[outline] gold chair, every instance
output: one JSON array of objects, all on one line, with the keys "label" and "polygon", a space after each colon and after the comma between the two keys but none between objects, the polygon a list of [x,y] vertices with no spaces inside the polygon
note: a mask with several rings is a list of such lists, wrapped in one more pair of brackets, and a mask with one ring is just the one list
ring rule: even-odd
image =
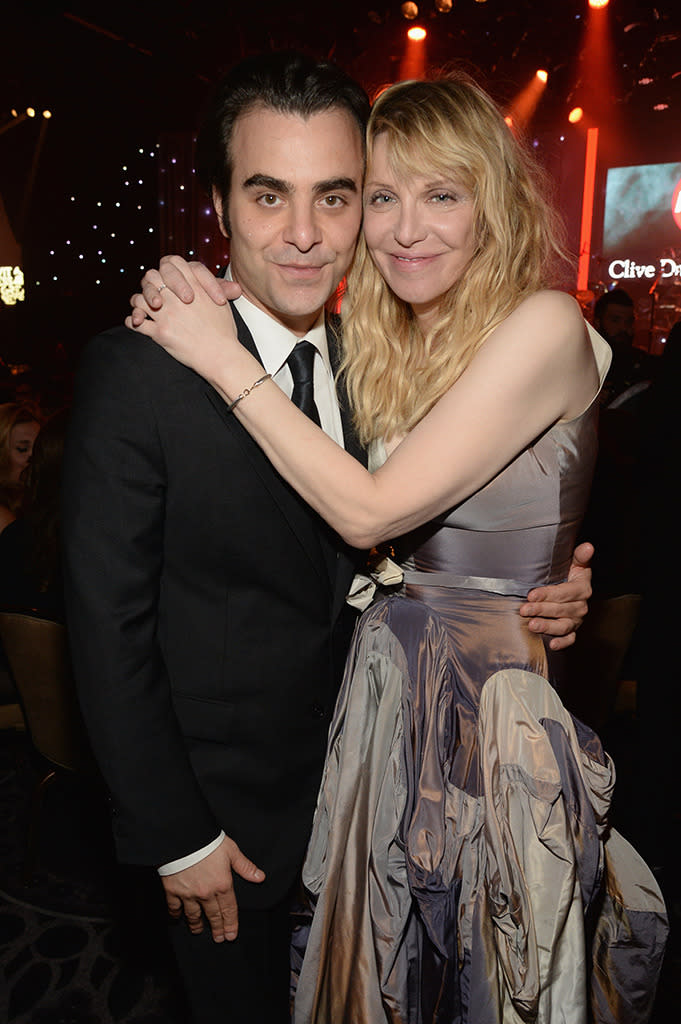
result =
[{"label": "gold chair", "polygon": [[25,884],[30,884],[35,870],[40,818],[46,787],[56,779],[60,771],[86,773],[92,777],[99,777],[88,745],[78,705],[72,674],[65,627],[60,623],[37,617],[26,612],[0,611],[0,637],[19,696],[29,736],[42,762],[32,796],[23,872]]}]

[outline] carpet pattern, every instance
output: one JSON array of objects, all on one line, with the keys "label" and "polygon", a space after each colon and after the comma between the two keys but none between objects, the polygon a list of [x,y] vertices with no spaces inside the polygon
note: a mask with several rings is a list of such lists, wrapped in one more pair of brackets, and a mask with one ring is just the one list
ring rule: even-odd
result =
[{"label": "carpet pattern", "polygon": [[114,861],[104,802],[90,790],[84,790],[69,778],[59,779],[47,790],[41,825],[41,841],[33,883],[25,886],[22,875],[27,812],[35,774],[25,737],[9,734],[0,740],[0,814],[4,823],[0,843],[0,953],[3,983],[0,989],[0,1021],[23,1024],[187,1024],[166,939],[154,875],[120,867]]},{"label": "carpet pattern", "polygon": [[45,913],[27,903],[19,903],[0,893],[0,942],[8,991],[5,1019],[16,1024],[96,1024],[100,1022],[128,1022],[138,1024],[159,1024],[175,1020],[180,1021],[169,993],[163,991],[158,979],[143,970],[126,955],[121,945],[121,935],[111,921]]}]

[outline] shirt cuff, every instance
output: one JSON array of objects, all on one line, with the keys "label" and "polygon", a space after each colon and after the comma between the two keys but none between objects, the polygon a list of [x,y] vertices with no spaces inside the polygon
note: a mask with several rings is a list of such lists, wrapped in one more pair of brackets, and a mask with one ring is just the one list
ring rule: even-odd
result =
[{"label": "shirt cuff", "polygon": [[174,874],[198,863],[214,851],[221,844],[225,837],[225,833],[221,831],[217,838],[209,844],[198,850],[186,856],[160,866],[157,870],[160,876],[165,876]]}]

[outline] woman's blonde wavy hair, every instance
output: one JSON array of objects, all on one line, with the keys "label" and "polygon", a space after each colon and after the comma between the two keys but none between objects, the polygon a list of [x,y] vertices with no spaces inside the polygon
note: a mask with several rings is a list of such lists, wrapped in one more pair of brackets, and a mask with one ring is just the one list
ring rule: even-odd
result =
[{"label": "woman's blonde wavy hair", "polygon": [[526,296],[555,283],[555,268],[564,258],[562,224],[545,197],[545,180],[533,156],[512,133],[495,103],[468,75],[459,73],[430,81],[406,81],[387,88],[374,103],[367,130],[367,157],[369,169],[377,137],[387,137],[392,168],[396,176],[437,175],[456,182],[473,196],[476,249],[465,272],[443,298],[439,318],[424,338],[409,305],[395,296],[382,279],[361,237],[350,274],[343,309],[343,361],[342,366],[359,436],[364,443],[405,433],[420,421],[462,373],[487,336]]}]

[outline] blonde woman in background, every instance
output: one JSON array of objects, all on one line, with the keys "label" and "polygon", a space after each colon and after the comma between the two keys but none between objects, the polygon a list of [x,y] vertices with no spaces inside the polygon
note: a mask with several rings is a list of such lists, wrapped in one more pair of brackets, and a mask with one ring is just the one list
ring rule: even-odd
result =
[{"label": "blonde woman in background", "polygon": [[5,403],[0,406],[0,532],[15,519],[21,505],[23,490],[22,474],[30,462],[33,446],[40,429],[40,424],[35,411],[28,406],[20,403]]}]

